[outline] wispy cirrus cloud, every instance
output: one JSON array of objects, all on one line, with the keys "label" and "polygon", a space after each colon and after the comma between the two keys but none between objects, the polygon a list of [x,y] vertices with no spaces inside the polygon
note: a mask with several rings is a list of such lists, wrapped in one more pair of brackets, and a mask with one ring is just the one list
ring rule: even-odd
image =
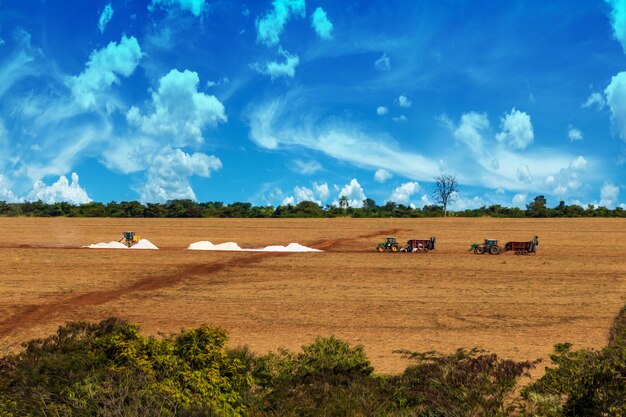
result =
[{"label": "wispy cirrus cloud", "polygon": [[104,7],[104,8],[100,16],[98,23],[98,27],[101,33],[104,33],[104,31],[106,27],[113,17],[114,11],[111,5],[111,2]]},{"label": "wispy cirrus cloud", "polygon": [[153,0],[148,7],[149,11],[153,11],[157,6],[163,8],[167,10],[172,10],[176,8],[180,8],[182,10],[191,12],[194,16],[199,16],[206,7],[206,0]]}]

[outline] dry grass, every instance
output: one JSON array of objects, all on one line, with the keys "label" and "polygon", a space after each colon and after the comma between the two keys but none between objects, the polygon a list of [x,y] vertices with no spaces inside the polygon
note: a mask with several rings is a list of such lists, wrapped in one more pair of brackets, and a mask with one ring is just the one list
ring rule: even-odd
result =
[{"label": "dry grass", "polygon": [[[228,329],[233,344],[248,344],[254,351],[263,352],[282,346],[293,348],[312,341],[316,335],[333,335],[364,346],[378,372],[398,372],[406,365],[392,350],[398,349],[450,351],[458,347],[480,346],[516,360],[546,357],[554,343],[568,341],[579,347],[598,347],[604,344],[612,318],[626,302],[626,223],[619,219],[306,219],[298,220],[206,219],[172,220],[0,218],[0,334],[4,346],[18,346],[21,341],[49,334],[67,320],[95,320],[114,315],[139,322],[146,333],[171,332],[208,322]],[[326,253],[282,254],[195,252],[185,251],[189,243],[201,240],[238,242],[241,246],[298,243],[326,248]],[[467,251],[470,244],[487,237],[502,240],[529,240],[535,233],[541,237],[538,256],[490,255],[476,256]],[[392,232],[401,240],[437,236],[439,247],[434,254],[379,254],[373,251],[376,242]],[[159,251],[79,250],[80,245],[115,239],[128,228],[163,248]]]}]

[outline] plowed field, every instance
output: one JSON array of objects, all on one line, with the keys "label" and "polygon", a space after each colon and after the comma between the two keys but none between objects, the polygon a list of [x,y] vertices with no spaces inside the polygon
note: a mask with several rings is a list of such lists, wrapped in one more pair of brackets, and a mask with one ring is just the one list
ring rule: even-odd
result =
[{"label": "plowed field", "polygon": [[[114,315],[139,323],[146,334],[175,331],[207,322],[228,329],[232,345],[246,344],[259,354],[282,346],[295,349],[321,335],[333,335],[364,346],[377,371],[398,373],[407,364],[392,352],[398,349],[451,351],[457,348],[479,346],[509,358],[524,359],[546,358],[555,342],[572,342],[578,347],[602,347],[612,318],[626,302],[626,221],[618,219],[289,219],[74,219],[0,218],[0,349],[15,348],[24,340],[48,335],[67,320],[97,320]],[[190,243],[202,240],[218,243],[233,241],[245,248],[294,243],[325,249],[325,253],[298,253],[194,252],[185,250]],[[529,240],[536,234],[541,238],[537,256],[516,256],[510,253],[477,256],[468,251],[469,245],[482,239]],[[374,245],[390,234],[400,239],[437,237],[437,251],[425,254],[375,253]],[[82,249],[81,245],[117,239],[123,230],[133,230],[162,249],[158,251],[142,251]]]}]

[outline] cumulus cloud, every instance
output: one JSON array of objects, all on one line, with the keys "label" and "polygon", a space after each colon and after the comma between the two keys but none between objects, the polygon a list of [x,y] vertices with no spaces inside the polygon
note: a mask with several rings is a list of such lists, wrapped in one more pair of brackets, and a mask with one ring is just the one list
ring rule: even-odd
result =
[{"label": "cumulus cloud", "polygon": [[113,16],[114,11],[111,5],[111,3],[110,3],[105,6],[105,7],[99,19],[98,26],[101,33],[103,33],[107,25],[111,20]]},{"label": "cumulus cloud", "polygon": [[339,199],[343,196],[347,197],[349,206],[355,208],[361,208],[366,197],[363,189],[357,180],[354,177],[350,182],[350,183],[341,188],[336,201],[332,204],[338,207],[339,203]]},{"label": "cumulus cloud", "polygon": [[583,135],[581,131],[577,129],[570,125],[568,131],[568,138],[569,138],[571,142],[578,141],[579,141],[583,139]]},{"label": "cumulus cloud", "polygon": [[304,18],[306,13],[305,6],[305,0],[274,0],[272,3],[273,8],[263,17],[256,20],[257,34],[257,40],[269,46],[274,46],[278,44],[285,25],[292,16],[300,17]]},{"label": "cumulus cloud", "polygon": [[580,175],[586,171],[588,166],[587,160],[583,156],[579,156],[570,162],[569,166],[561,169],[556,174],[546,177],[545,183],[551,190],[551,192],[557,195],[562,196],[579,189],[582,185],[580,178]]},{"label": "cumulus cloud", "polygon": [[525,205],[528,197],[529,196],[525,193],[519,193],[515,195],[514,195],[512,199],[512,203],[517,207],[521,207]]},{"label": "cumulus cloud", "polygon": [[161,150],[151,158],[147,172],[144,186],[138,190],[141,202],[162,202],[173,199],[197,199],[188,179],[190,176],[197,175],[203,177],[209,177],[213,171],[221,169],[222,163],[218,158],[201,153],[188,154],[180,149],[175,149],[168,146]]},{"label": "cumulus cloud", "polygon": [[375,171],[374,178],[376,182],[383,183],[392,177],[391,173],[388,171],[384,169],[381,168]]},{"label": "cumulus cloud", "polygon": [[599,205],[609,208],[613,208],[617,205],[619,196],[620,188],[610,182],[605,182],[601,189],[601,200]]},{"label": "cumulus cloud", "polygon": [[305,161],[297,159],[293,161],[293,169],[297,172],[303,175],[310,175],[320,171],[323,169],[322,165],[317,161],[312,160],[310,161]]},{"label": "cumulus cloud", "polygon": [[603,95],[601,93],[597,92],[592,92],[586,101],[586,102],[582,104],[583,109],[584,108],[588,108],[594,106],[595,106],[597,110],[601,110],[606,106],[606,102]]},{"label": "cumulus cloud", "polygon": [[405,95],[400,95],[397,100],[399,106],[404,108],[408,108],[412,106],[412,101],[408,99]]},{"label": "cumulus cloud", "polygon": [[613,123],[617,130],[619,136],[624,140],[626,140],[626,72],[621,72],[612,77],[611,83],[606,87],[605,92],[607,104],[611,110]]},{"label": "cumulus cloud", "polygon": [[623,48],[624,52],[626,52],[626,3],[622,0],[604,0],[612,7],[611,14],[611,23],[613,28],[613,32],[615,39],[619,41]]},{"label": "cumulus cloud", "polygon": [[294,196],[288,196],[284,198],[282,204],[285,205],[291,204],[292,205],[305,201],[309,201],[317,203],[318,205],[322,205],[330,197],[330,190],[327,183],[319,184],[315,181],[310,188],[305,186],[294,186]]},{"label": "cumulus cloud", "polygon": [[389,200],[399,203],[403,204],[407,204],[413,195],[419,192],[420,188],[419,183],[415,182],[408,182],[401,185],[394,189]]},{"label": "cumulus cloud", "polygon": [[293,78],[295,75],[295,71],[300,61],[298,55],[293,55],[279,47],[278,53],[284,58],[284,62],[270,61],[262,65],[258,63],[251,65],[252,68],[262,74],[270,76],[272,80],[282,77],[289,78]]},{"label": "cumulus cloud", "polygon": [[394,117],[391,119],[395,122],[403,122],[407,121],[407,119],[405,115],[401,115]]},{"label": "cumulus cloud", "polygon": [[197,16],[201,14],[205,7],[206,0],[152,0],[151,4],[147,7],[150,11],[154,11],[155,6],[159,6],[167,10],[171,10],[175,8],[180,8],[181,10],[188,11]]},{"label": "cumulus cloud", "polygon": [[388,71],[391,69],[391,65],[390,58],[385,54],[387,53],[383,53],[383,55],[374,62],[374,66],[377,70],[382,71]]},{"label": "cumulus cloud", "polygon": [[521,150],[533,143],[534,137],[533,127],[531,122],[530,117],[527,113],[519,111],[513,108],[510,113],[505,114],[501,119],[501,127],[502,131],[495,136],[501,142],[503,142],[513,149]]},{"label": "cumulus cloud", "polygon": [[[482,153],[483,145],[483,141],[482,132],[489,128],[489,122],[486,113],[469,112],[462,115],[459,125],[454,131],[454,137],[459,141],[463,143],[476,154]],[[446,118],[444,122],[447,120],[450,125],[453,123]]]},{"label": "cumulus cloud", "polygon": [[152,102],[153,112],[143,116],[138,108],[133,107],[128,111],[126,118],[131,125],[138,127],[143,134],[165,138],[177,146],[200,145],[204,140],[202,131],[207,128],[216,126],[227,121],[224,105],[214,95],[208,95],[198,91],[199,78],[197,73],[186,70],[182,72],[174,69],[160,79],[158,90],[152,94]]},{"label": "cumulus cloud", "polygon": [[521,164],[517,169],[517,177],[520,182],[528,183],[532,182],[533,177],[529,167],[525,164]]},{"label": "cumulus cloud", "polygon": [[28,195],[26,199],[30,201],[42,200],[45,203],[51,204],[57,202],[66,202],[74,204],[79,204],[88,203],[92,201],[85,190],[79,185],[79,176],[75,173],[71,173],[71,183],[66,176],[61,176],[58,181],[48,186],[43,181],[38,181],[34,184],[33,189]]},{"label": "cumulus cloud", "polygon": [[67,79],[67,85],[72,91],[74,98],[84,107],[91,107],[96,105],[96,96],[108,89],[111,85],[119,83],[119,76],[128,77],[134,72],[142,56],[141,48],[135,38],[123,36],[119,44],[114,42],[109,43],[105,48],[92,52],[85,69],[82,73],[77,76],[72,76]]},{"label": "cumulus cloud", "polygon": [[314,12],[312,16],[312,26],[321,39],[328,40],[333,38],[333,24],[329,20],[325,11],[321,7],[317,7]]},{"label": "cumulus cloud", "polygon": [[382,116],[388,114],[389,110],[387,107],[383,106],[378,106],[376,110],[377,115]]}]

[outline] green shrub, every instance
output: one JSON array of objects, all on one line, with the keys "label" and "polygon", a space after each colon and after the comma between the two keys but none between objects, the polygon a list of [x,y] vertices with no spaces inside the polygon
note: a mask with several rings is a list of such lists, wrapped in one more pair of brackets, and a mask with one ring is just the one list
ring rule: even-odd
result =
[{"label": "green shrub", "polygon": [[435,352],[419,353],[400,351],[404,356],[417,361],[415,365],[409,366],[401,376],[397,378],[398,396],[399,405],[410,408],[416,415],[432,417],[439,416],[454,417],[471,416],[492,417],[509,415],[514,408],[512,397],[519,378],[524,375],[528,375],[528,370],[534,367],[536,362],[504,360],[493,354],[488,354],[478,349],[467,350],[459,349],[456,353],[448,355],[439,354]]},{"label": "green shrub", "polygon": [[23,352],[5,357],[0,362],[0,374],[4,376],[0,382],[1,405],[6,415],[57,416],[132,416],[155,415],[169,416],[186,414],[239,416],[245,414],[246,407],[243,400],[252,383],[251,376],[244,364],[225,350],[227,339],[224,331],[206,326],[161,339],[140,337],[137,326],[117,319],[108,319],[97,324],[69,323],[49,338],[34,340],[26,344]]}]

